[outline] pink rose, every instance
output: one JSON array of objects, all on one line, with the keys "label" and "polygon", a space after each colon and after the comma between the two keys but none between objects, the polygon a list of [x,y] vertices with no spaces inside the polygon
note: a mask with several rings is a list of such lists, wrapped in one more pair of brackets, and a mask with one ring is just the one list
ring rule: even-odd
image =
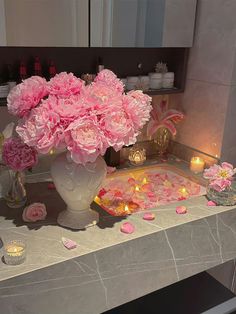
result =
[{"label": "pink rose", "polygon": [[2,156],[4,163],[14,170],[17,171],[21,171],[32,167],[37,164],[38,159],[36,150],[23,143],[19,138],[10,138],[6,140],[5,140],[3,145],[3,149]]},{"label": "pink rose", "polygon": [[60,98],[67,98],[71,96],[72,95],[79,94],[84,85],[84,81],[83,81],[79,78],[78,78],[71,73],[61,72],[62,73],[56,74],[53,78],[52,77],[48,83],[48,91],[50,95],[54,95]]},{"label": "pink rose", "polygon": [[100,129],[95,117],[83,117],[79,118],[70,124],[68,128],[65,131],[65,139],[68,149],[71,153],[71,157],[76,163],[80,163],[84,164],[87,162],[94,162],[99,155],[104,155],[107,148],[108,147],[103,133]]},{"label": "pink rose", "polygon": [[19,117],[23,117],[28,114],[31,109],[37,106],[43,97],[48,94],[47,89],[47,83],[45,79],[37,76],[33,76],[25,80],[20,84],[19,84],[12,89],[7,98],[7,104],[9,112],[14,115]]},{"label": "pink rose", "polygon": [[46,206],[42,203],[33,203],[24,209],[22,216],[23,221],[28,222],[35,222],[41,220],[45,220],[45,219],[47,215]]}]

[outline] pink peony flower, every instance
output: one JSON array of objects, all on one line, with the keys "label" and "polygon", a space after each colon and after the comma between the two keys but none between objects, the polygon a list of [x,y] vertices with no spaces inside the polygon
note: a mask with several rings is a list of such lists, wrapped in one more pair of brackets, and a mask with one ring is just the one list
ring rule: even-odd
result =
[{"label": "pink peony flower", "polygon": [[108,146],[107,145],[106,140],[102,131],[99,127],[96,117],[83,117],[76,120],[69,125],[65,132],[65,138],[68,150],[71,152],[71,157],[76,163],[80,163],[84,164],[87,162],[94,162],[99,155],[104,155],[106,150]]},{"label": "pink peony flower", "polygon": [[10,138],[6,140],[5,140],[3,145],[3,149],[2,156],[4,163],[14,170],[17,171],[21,171],[32,167],[37,164],[38,159],[36,150],[23,143],[19,138]]},{"label": "pink peony flower", "polygon": [[232,181],[231,183],[233,177],[236,172],[236,168],[235,170],[232,165],[226,162],[224,162],[220,165],[214,165],[209,168],[204,170],[203,176],[204,178],[209,180],[211,188],[212,188],[219,192],[224,191],[227,187],[231,186]]},{"label": "pink peony flower", "polygon": [[48,94],[47,89],[47,83],[45,79],[37,76],[33,76],[25,80],[20,84],[14,87],[9,94],[7,98],[7,104],[9,112],[14,115],[19,117],[23,117],[28,114],[30,110],[38,105],[41,100]]},{"label": "pink peony flower", "polygon": [[105,69],[100,72],[99,72],[94,81],[95,83],[100,82],[109,86],[113,89],[114,92],[119,92],[121,95],[124,91],[124,85],[122,81],[118,79],[116,75],[111,71],[107,69]]},{"label": "pink peony flower", "polygon": [[45,220],[47,213],[45,205],[42,203],[33,203],[24,209],[22,216],[23,221],[28,222],[35,222],[41,220]]},{"label": "pink peony flower", "polygon": [[123,101],[123,106],[126,113],[132,122],[136,131],[140,130],[146,123],[149,120],[150,116],[150,112],[152,108],[150,104],[151,103],[151,99],[148,95],[144,95],[142,91],[132,91],[125,95],[124,94]]},{"label": "pink peony flower", "polygon": [[[64,141],[64,132],[63,125],[60,125],[60,119],[59,115],[54,112],[49,110],[43,106],[33,109],[28,117],[22,120],[16,128],[16,131],[24,142],[29,146],[34,147],[40,153],[45,154],[49,152],[52,148],[56,148],[60,146]],[[50,97],[48,101],[54,99]]]},{"label": "pink peony flower", "polygon": [[48,83],[48,92],[50,95],[54,95],[60,98],[67,98],[71,96],[72,95],[79,94],[84,85],[84,81],[79,78],[78,78],[71,73],[62,72],[58,74],[56,74],[53,78],[52,77]]},{"label": "pink peony flower", "polygon": [[120,150],[124,145],[130,145],[135,143],[137,134],[134,129],[134,127],[131,119],[129,119],[125,113],[121,110],[114,107],[115,108],[111,108],[110,112],[109,112],[101,118],[100,122],[100,126],[106,138],[107,144],[108,146],[112,146],[116,151]]}]

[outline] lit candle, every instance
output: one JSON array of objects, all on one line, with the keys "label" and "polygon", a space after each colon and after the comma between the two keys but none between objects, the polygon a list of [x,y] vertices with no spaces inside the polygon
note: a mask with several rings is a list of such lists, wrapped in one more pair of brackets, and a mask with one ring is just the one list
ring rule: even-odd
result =
[{"label": "lit candle", "polygon": [[145,177],[142,182],[144,184],[148,183],[147,182],[147,181],[146,177]]},{"label": "lit candle", "polygon": [[134,147],[130,149],[129,157],[129,161],[134,165],[141,165],[145,162],[146,158],[146,150],[144,148],[138,147]]},{"label": "lit candle", "polygon": [[203,159],[199,157],[192,157],[190,163],[190,170],[195,173],[199,173],[203,172],[205,163]]},{"label": "lit candle", "polygon": [[125,212],[129,212],[129,208],[128,205],[125,205],[124,210]]},{"label": "lit candle", "polygon": [[4,260],[6,264],[13,265],[17,265],[23,263],[25,259],[26,255],[26,247],[23,241],[14,240],[7,243],[4,247]]},{"label": "lit candle", "polygon": [[135,186],[135,191],[140,191],[140,187],[139,186]]},{"label": "lit candle", "polygon": [[179,193],[180,193],[182,197],[187,197],[189,194],[186,188],[184,187],[183,187],[179,189]]}]

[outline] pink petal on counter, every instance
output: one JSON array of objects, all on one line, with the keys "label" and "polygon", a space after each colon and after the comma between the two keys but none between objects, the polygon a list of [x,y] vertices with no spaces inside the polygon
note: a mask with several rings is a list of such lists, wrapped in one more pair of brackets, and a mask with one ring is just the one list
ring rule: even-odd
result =
[{"label": "pink petal on counter", "polygon": [[208,201],[207,204],[207,206],[216,206],[217,204],[213,201]]},{"label": "pink petal on counter", "polygon": [[133,233],[135,229],[134,225],[128,222],[126,222],[122,224],[120,228],[120,231],[124,233],[129,234]]},{"label": "pink petal on counter", "polygon": [[70,250],[75,248],[77,247],[77,243],[74,241],[70,239],[62,237],[62,242],[65,247]]},{"label": "pink petal on counter", "polygon": [[179,214],[186,214],[187,212],[187,208],[184,206],[177,206],[176,209],[176,213]]},{"label": "pink petal on counter", "polygon": [[148,220],[148,221],[156,219],[155,218],[155,214],[151,212],[146,212],[145,214],[144,212],[143,218],[144,220]]},{"label": "pink petal on counter", "polygon": [[51,190],[52,190],[56,189],[55,185],[53,184],[55,183],[49,183],[48,185],[48,189]]}]

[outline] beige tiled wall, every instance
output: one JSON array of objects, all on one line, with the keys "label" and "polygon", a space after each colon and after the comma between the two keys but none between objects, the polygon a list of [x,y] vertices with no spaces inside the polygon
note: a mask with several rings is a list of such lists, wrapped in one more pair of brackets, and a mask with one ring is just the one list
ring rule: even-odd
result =
[{"label": "beige tiled wall", "polygon": [[[236,149],[232,147],[234,144],[234,135],[236,111],[236,106],[234,105],[236,101],[234,88],[236,81],[235,60],[236,24],[235,20],[236,4],[236,0],[198,0],[197,14],[194,43],[193,48],[190,49],[190,53],[187,76],[186,89],[182,97],[181,105],[187,116],[185,120],[180,124],[178,135],[176,140],[181,143],[193,147],[211,155],[221,155],[224,160],[228,159],[236,164]],[[170,99],[177,98],[174,94]]]}]

